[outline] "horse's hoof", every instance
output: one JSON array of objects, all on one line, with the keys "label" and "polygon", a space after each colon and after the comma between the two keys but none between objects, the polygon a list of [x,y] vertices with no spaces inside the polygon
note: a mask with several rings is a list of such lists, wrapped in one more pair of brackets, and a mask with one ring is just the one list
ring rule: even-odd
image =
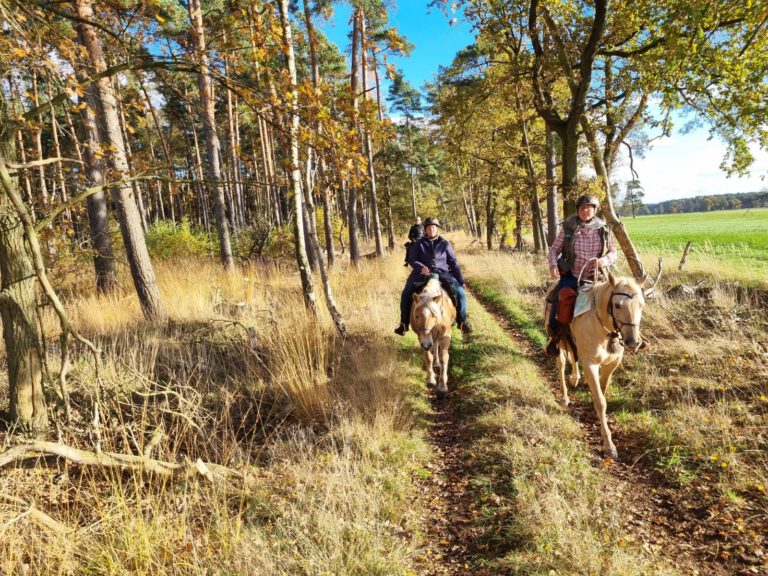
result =
[{"label": "horse's hoof", "polygon": [[448,395],[448,391],[446,390],[442,390],[438,388],[436,391],[436,395],[438,400],[442,400],[446,398]]},{"label": "horse's hoof", "polygon": [[605,456],[614,460],[618,460],[618,455],[617,451],[615,447],[610,447],[606,449],[604,449]]},{"label": "horse's hoof", "polygon": [[435,387],[436,386],[436,382],[428,381],[427,380],[426,385],[429,388]]}]

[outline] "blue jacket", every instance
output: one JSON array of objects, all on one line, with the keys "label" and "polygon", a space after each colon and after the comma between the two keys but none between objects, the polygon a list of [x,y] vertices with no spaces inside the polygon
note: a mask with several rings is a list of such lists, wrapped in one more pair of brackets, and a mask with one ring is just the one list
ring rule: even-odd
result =
[{"label": "blue jacket", "polygon": [[449,279],[453,282],[464,286],[465,281],[453,249],[449,241],[440,236],[432,240],[424,236],[411,246],[408,252],[408,264],[414,269],[410,277],[416,280],[425,279],[421,272],[422,267],[426,266],[433,273],[439,274],[441,278]]}]

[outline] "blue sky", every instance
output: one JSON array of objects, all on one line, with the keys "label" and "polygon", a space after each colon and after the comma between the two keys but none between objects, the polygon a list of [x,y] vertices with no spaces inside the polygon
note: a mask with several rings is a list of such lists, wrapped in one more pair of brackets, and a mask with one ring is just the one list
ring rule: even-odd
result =
[{"label": "blue sky", "polygon": [[[753,149],[756,159],[749,176],[741,178],[733,177],[729,178],[718,168],[726,150],[724,145],[716,139],[710,140],[706,129],[698,129],[685,134],[675,131],[671,137],[655,141],[643,158],[636,157],[634,165],[645,191],[645,203],[653,203],[671,199],[713,194],[757,191],[768,187],[768,153]],[[390,9],[390,22],[416,46],[409,58],[392,58],[391,63],[403,70],[406,78],[413,86],[421,88],[425,83],[434,79],[439,67],[449,65],[457,51],[474,42],[471,25],[458,14],[453,24],[448,23],[452,18],[437,9],[427,9],[428,0],[398,0],[397,6]],[[350,8],[344,3],[337,3],[333,18],[321,26],[326,35],[344,51],[348,48]],[[628,160],[616,169],[614,177],[621,187],[632,178]],[[386,95],[389,86],[387,81],[381,94]]]}]

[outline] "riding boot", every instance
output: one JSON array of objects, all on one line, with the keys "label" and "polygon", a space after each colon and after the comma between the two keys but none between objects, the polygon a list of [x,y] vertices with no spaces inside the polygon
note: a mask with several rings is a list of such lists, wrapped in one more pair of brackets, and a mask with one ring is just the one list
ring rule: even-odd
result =
[{"label": "riding boot", "polygon": [[557,324],[557,328],[554,329],[547,325],[547,330],[549,338],[545,348],[545,354],[549,357],[555,357],[559,356],[559,342],[562,336],[564,326],[558,322]]},{"label": "riding boot", "polygon": [[401,323],[393,332],[403,337],[408,329],[408,325],[404,323]]}]

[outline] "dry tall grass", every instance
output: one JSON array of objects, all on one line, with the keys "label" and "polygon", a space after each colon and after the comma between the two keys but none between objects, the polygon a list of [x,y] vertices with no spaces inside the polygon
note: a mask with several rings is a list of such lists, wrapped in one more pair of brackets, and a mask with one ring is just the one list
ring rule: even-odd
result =
[{"label": "dry tall grass", "polygon": [[[401,535],[418,530],[421,520],[412,508],[413,490],[411,474],[430,454],[412,428],[412,394],[417,371],[399,365],[395,347],[383,339],[382,325],[390,326],[397,317],[397,288],[381,279],[398,273],[396,258],[382,263],[365,263],[354,274],[343,268],[332,275],[336,297],[353,336],[340,342],[325,311],[317,321],[304,311],[297,275],[290,265],[252,266],[227,275],[212,262],[162,263],[157,272],[169,319],[163,327],[145,324],[135,298],[129,290],[105,298],[92,294],[86,269],[62,286],[70,317],[79,330],[105,350],[98,380],[90,357],[77,354],[69,377],[74,419],[64,423],[62,409],[54,409],[59,441],[84,449],[139,454],[174,462],[202,460],[225,465],[247,475],[243,485],[169,482],[146,474],[120,473],[86,468],[61,460],[30,459],[29,466],[5,470],[0,477],[0,573],[11,574],[406,574],[416,545]],[[57,326],[52,316],[45,319],[46,335],[53,343]],[[32,511],[39,509],[58,523],[45,527]],[[2,436],[9,445],[19,441],[10,431]]]}]

